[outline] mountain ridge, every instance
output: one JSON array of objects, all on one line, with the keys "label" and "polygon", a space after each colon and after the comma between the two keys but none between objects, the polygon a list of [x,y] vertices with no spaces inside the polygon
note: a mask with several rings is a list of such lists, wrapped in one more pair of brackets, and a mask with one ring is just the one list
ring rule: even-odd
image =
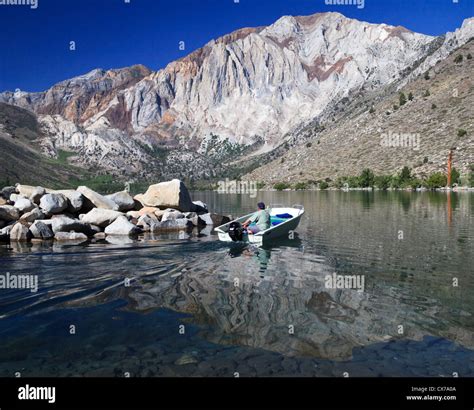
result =
[{"label": "mountain ridge", "polygon": [[[306,16],[284,16],[269,26],[240,29],[210,41],[202,47],[156,71],[151,70],[141,65],[109,70],[95,69],[83,75],[58,83],[43,93],[8,92],[0,93],[0,101],[30,110],[36,114],[47,136],[43,145],[45,154],[54,157],[59,149],[75,151],[77,163],[91,167],[95,166],[117,175],[144,176],[158,172],[173,177],[184,168],[190,154],[200,154],[206,168],[190,166],[189,171],[196,174],[196,178],[209,178],[217,175],[226,163],[245,152],[249,155],[261,152],[271,152],[297,130],[331,112],[343,101],[366,92],[375,92],[399,81],[412,81],[416,72],[432,66],[474,33],[473,18],[466,20],[456,32],[448,34],[442,44],[439,38],[412,32],[404,27],[362,22],[330,12]],[[159,150],[159,157],[148,154]]]}]

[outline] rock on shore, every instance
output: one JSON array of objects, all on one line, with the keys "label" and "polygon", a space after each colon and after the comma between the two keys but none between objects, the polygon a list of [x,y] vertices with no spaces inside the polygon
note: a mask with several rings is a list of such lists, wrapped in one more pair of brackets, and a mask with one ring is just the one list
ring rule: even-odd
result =
[{"label": "rock on shore", "polygon": [[126,190],[109,195],[102,195],[85,186],[81,186],[76,189],[53,190],[42,187],[18,184],[14,187],[5,187],[0,190],[0,242],[16,241],[21,242],[48,240],[73,243],[81,243],[91,240],[96,241],[119,236],[124,237],[135,237],[145,232],[191,231],[195,226],[199,228],[217,226],[229,221],[229,217],[210,213],[206,204],[199,201],[193,202],[183,181],[175,180],[150,185],[146,192],[132,197]]}]

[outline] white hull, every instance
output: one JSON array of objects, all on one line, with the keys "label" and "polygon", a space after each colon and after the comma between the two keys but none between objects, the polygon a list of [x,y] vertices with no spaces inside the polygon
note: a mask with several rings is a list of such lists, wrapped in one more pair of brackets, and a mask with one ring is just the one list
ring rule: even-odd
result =
[{"label": "white hull", "polygon": [[[252,243],[259,245],[263,245],[274,239],[284,237],[290,238],[293,232],[297,227],[304,212],[304,208],[301,206],[296,206],[290,207],[276,207],[270,209],[270,215],[275,216],[281,214],[287,213],[294,216],[274,226],[272,226],[266,230],[255,234],[245,234],[243,240]],[[230,223],[235,222],[242,223],[248,219],[253,213],[241,217],[214,229],[218,234],[219,240],[227,242],[233,242],[232,238],[227,234]]]}]

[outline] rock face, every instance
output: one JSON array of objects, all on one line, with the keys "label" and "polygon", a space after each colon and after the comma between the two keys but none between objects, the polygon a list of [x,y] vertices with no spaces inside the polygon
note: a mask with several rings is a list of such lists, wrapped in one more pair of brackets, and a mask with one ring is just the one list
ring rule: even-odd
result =
[{"label": "rock face", "polygon": [[187,189],[183,182],[175,178],[174,180],[153,185],[149,187],[145,194],[134,197],[145,206],[148,206],[164,208],[173,208],[185,212],[193,210],[193,205],[191,198]]},{"label": "rock face", "polygon": [[19,210],[16,208],[12,206],[8,205],[4,205],[0,206],[0,220],[7,221],[7,222],[11,221],[15,221],[19,219]]},{"label": "rock face", "polygon": [[88,213],[83,216],[81,220],[84,223],[92,224],[101,227],[105,227],[109,225],[115,221],[119,217],[123,214],[117,211],[95,208]]},{"label": "rock face", "polygon": [[47,194],[42,196],[40,202],[40,207],[44,212],[52,214],[57,214],[65,210],[68,206],[68,202],[65,196],[61,194]]},{"label": "rock face", "polygon": [[110,235],[132,235],[140,233],[142,230],[135,225],[129,222],[125,216],[120,216],[111,224],[105,228],[105,234]]},{"label": "rock face", "polygon": [[119,207],[115,202],[108,198],[94,191],[89,188],[84,186],[81,186],[76,189],[80,193],[88,200],[97,208],[108,210],[113,210],[118,211]]}]

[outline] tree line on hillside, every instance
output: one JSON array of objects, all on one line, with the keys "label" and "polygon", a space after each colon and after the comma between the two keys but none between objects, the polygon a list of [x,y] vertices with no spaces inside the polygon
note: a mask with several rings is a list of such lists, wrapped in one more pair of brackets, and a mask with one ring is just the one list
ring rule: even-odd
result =
[{"label": "tree line on hillside", "polygon": [[[419,188],[434,189],[442,188],[447,186],[447,174],[440,172],[435,172],[425,178],[419,178],[413,175],[412,171],[409,167],[405,166],[400,172],[394,175],[377,175],[369,168],[364,169],[359,176],[346,176],[340,177],[333,181],[329,178],[318,181],[314,181],[298,182],[292,185],[286,182],[280,182],[273,185],[274,189],[279,190],[290,189],[301,190],[316,186],[322,189],[326,189],[330,187],[339,188],[376,188],[381,190],[394,189],[415,189]],[[451,177],[451,187],[462,184],[470,187],[474,187],[474,165],[471,165],[469,174],[466,179],[461,181],[461,174],[456,168],[452,168]]]}]

